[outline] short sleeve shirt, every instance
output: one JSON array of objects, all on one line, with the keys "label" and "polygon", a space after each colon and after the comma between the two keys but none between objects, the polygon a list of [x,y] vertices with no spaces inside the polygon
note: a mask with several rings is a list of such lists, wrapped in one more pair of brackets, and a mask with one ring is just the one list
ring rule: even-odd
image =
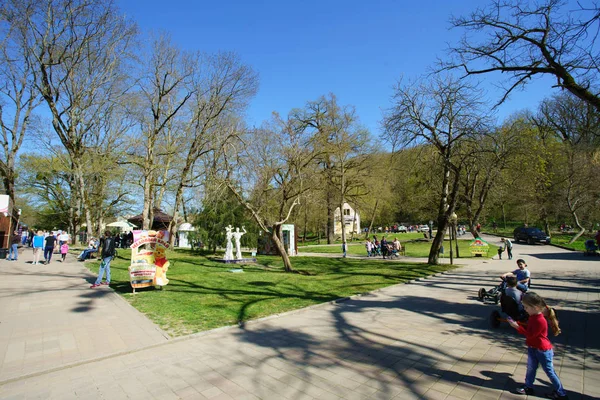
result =
[{"label": "short sleeve shirt", "polygon": [[525,279],[530,278],[530,271],[527,269],[522,269],[524,270],[518,269],[514,271],[513,272],[513,273],[516,277],[519,282]]}]

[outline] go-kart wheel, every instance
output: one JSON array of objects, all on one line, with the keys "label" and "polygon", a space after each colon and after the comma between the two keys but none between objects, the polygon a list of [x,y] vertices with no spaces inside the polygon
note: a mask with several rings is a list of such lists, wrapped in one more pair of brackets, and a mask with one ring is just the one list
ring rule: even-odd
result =
[{"label": "go-kart wheel", "polygon": [[478,292],[478,297],[480,301],[484,301],[483,300],[486,294],[486,290],[484,288],[480,288]]},{"label": "go-kart wheel", "polygon": [[494,298],[494,304],[498,304],[499,303],[501,298],[501,294],[499,293],[497,293]]},{"label": "go-kart wheel", "polygon": [[490,314],[489,321],[490,327],[495,329],[499,327],[501,322],[500,320],[501,316],[499,311],[495,310]]}]

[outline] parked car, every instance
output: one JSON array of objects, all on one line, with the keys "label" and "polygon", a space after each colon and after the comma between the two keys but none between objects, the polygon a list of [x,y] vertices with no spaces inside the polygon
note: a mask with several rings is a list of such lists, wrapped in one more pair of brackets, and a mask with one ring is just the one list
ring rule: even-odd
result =
[{"label": "parked car", "polygon": [[417,231],[420,232],[429,232],[429,227],[426,225],[420,225],[419,227],[418,225]]},{"label": "parked car", "polygon": [[397,232],[404,233],[408,232],[407,231],[407,227],[403,225],[401,225],[397,227]]},{"label": "parked car", "polygon": [[539,228],[535,227],[517,227],[513,233],[515,242],[523,241],[529,244],[542,243],[546,244],[550,244],[551,240],[550,236],[548,235]]}]

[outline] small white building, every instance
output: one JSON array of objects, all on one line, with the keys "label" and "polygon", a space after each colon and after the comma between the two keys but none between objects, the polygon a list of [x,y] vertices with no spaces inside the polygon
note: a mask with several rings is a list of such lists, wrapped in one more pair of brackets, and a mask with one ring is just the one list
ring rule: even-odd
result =
[{"label": "small white building", "polygon": [[189,223],[183,223],[179,226],[178,231],[178,236],[179,238],[178,247],[183,248],[191,248],[191,244],[189,240],[189,233],[195,231],[195,228]]},{"label": "small white building", "polygon": [[347,235],[354,233],[356,234],[360,232],[360,216],[348,203],[344,203],[343,208],[343,214],[341,219],[340,213],[340,209],[339,207],[335,210],[334,215],[334,225],[335,223],[334,232],[335,235],[342,235],[342,219],[345,231]]}]

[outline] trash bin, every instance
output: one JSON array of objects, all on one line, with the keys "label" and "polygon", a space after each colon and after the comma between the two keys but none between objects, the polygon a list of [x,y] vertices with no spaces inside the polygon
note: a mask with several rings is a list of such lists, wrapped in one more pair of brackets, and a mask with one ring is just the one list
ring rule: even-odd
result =
[{"label": "trash bin", "polygon": [[0,248],[0,259],[6,259],[9,252],[9,249],[7,248]]}]

